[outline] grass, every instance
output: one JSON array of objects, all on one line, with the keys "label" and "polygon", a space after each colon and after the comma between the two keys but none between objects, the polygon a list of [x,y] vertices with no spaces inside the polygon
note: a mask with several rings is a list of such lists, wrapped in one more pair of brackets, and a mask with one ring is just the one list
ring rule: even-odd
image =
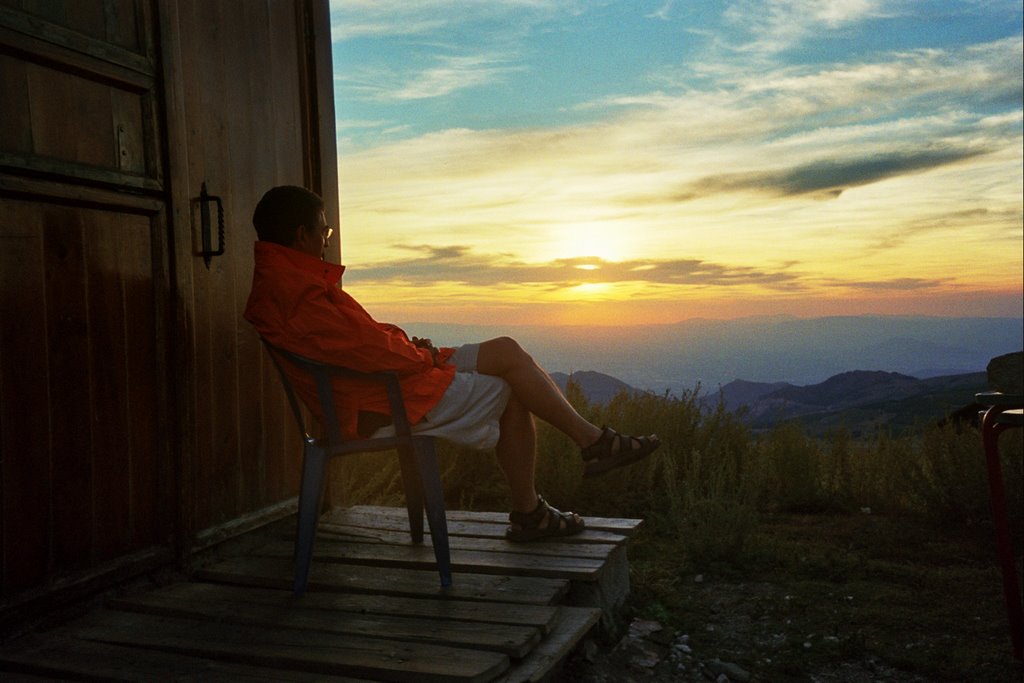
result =
[{"label": "grass", "polygon": [[[591,515],[645,518],[645,532],[630,546],[633,610],[689,634],[695,653],[734,661],[770,681],[841,680],[1019,680],[1020,669],[1012,660],[988,505],[987,479],[977,430],[925,425],[896,437],[884,431],[856,438],[840,425],[822,438],[809,437],[797,423],[783,424],[757,437],[721,407],[710,411],[700,406],[699,387],[681,397],[621,394],[607,405],[591,405],[571,384],[567,395],[581,413],[596,424],[608,424],[626,433],[658,433],[664,444],[654,456],[611,477],[582,481],[577,450],[564,436],[542,424],[538,433],[538,487],[554,505]],[[492,455],[441,448],[447,504],[453,509],[507,510],[507,491]],[[347,487],[335,487],[335,504],[402,504],[397,465],[370,455],[339,468]],[[1013,538],[1020,540],[1024,529],[1024,451],[1019,431],[1003,435],[1003,463]]]}]

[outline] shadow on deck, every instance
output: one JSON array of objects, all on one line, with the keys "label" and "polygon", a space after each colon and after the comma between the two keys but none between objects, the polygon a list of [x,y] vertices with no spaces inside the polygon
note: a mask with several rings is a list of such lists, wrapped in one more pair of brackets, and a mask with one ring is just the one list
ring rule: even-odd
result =
[{"label": "shadow on deck", "polygon": [[190,581],[109,599],[103,607],[61,627],[17,639],[0,648],[0,667],[4,680],[89,679],[164,681],[196,680],[337,681],[370,680],[419,681],[537,681],[551,678],[571,651],[600,622],[609,630],[629,591],[626,542],[641,520],[587,518],[588,530],[572,539],[515,545],[504,540],[505,514],[451,511],[447,512],[455,586],[440,590],[429,539],[422,547],[410,544],[405,509],[363,506],[330,512],[321,519],[308,591],[301,599],[292,597],[292,539],[277,536],[241,555],[224,559],[196,572]]}]

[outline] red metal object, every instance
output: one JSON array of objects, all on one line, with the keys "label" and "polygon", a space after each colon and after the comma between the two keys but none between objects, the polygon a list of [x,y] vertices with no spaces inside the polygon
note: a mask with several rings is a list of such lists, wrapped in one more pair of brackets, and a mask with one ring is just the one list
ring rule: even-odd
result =
[{"label": "red metal object", "polygon": [[1010,629],[1014,657],[1024,662],[1024,609],[1018,580],[1009,528],[999,450],[999,436],[1007,430],[1024,427],[1024,396],[991,392],[976,395],[979,404],[991,406],[982,415],[982,440],[986,458],[990,491],[990,500],[996,536],[997,548],[1003,583],[1003,589]]}]

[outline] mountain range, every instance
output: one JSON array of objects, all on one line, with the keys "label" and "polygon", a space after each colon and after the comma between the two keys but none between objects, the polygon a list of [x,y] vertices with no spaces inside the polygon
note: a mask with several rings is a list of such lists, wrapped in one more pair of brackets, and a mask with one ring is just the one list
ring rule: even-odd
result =
[{"label": "mountain range", "polygon": [[928,423],[940,422],[973,402],[975,394],[990,389],[985,371],[921,379],[893,372],[871,371],[849,371],[834,376],[821,383],[807,386],[797,386],[786,383],[756,383],[739,380],[723,386],[718,397],[706,397],[711,401],[720,400],[727,409],[738,414],[742,420],[756,430],[768,428],[783,421],[798,420],[807,433],[819,435],[835,427],[846,426],[856,436],[882,428],[898,432]]},{"label": "mountain range", "polygon": [[693,319],[665,325],[643,325],[612,327],[572,326],[523,326],[507,327],[428,323],[402,324],[410,334],[431,338],[440,345],[453,345],[507,335],[516,338],[547,370],[568,373],[584,370],[597,370],[643,390],[680,394],[701,385],[703,393],[710,393],[740,377],[754,383],[816,384],[849,370],[894,372],[921,379],[983,371],[991,357],[1024,349],[1024,318],[1010,318],[894,316],[847,316],[812,318],[773,316],[721,320]]},{"label": "mountain range", "polygon": [[596,371],[573,372],[571,376],[560,372],[551,373],[551,377],[565,394],[567,385],[570,378],[580,389],[589,402],[606,404],[617,395],[623,392],[634,393],[640,391],[623,381]]},{"label": "mountain range", "polygon": [[[940,422],[973,402],[974,394],[989,389],[986,372],[978,372],[921,379],[899,373],[878,371],[849,371],[833,376],[820,383],[804,386],[787,383],[765,383],[737,380],[722,386],[718,392],[698,396],[701,402],[709,411],[720,403],[755,431],[762,431],[785,421],[799,421],[807,434],[820,435],[844,425],[855,437],[872,433],[881,427],[896,433],[922,425]],[[617,379],[597,371],[572,373],[571,378],[590,402],[605,403],[621,392],[640,391]],[[570,376],[563,373],[552,373],[553,377],[563,391]]]}]

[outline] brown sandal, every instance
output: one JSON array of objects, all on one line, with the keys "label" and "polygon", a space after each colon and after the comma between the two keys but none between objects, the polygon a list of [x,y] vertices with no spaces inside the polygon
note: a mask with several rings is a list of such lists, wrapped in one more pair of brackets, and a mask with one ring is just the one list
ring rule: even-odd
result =
[{"label": "brown sandal", "polygon": [[613,469],[634,463],[646,457],[659,447],[661,443],[655,435],[640,437],[619,434],[614,430],[603,426],[601,435],[595,443],[581,450],[581,454],[584,460],[584,467],[583,478],[590,478],[607,472]]},{"label": "brown sandal", "polygon": [[[585,521],[573,512],[563,512],[549,505],[542,496],[538,496],[538,504],[532,512],[510,512],[509,519],[511,526],[506,531],[506,537],[509,541],[518,542],[526,542],[551,537],[561,537],[573,535],[582,532],[585,528]],[[541,526],[546,519],[548,524]]]}]

